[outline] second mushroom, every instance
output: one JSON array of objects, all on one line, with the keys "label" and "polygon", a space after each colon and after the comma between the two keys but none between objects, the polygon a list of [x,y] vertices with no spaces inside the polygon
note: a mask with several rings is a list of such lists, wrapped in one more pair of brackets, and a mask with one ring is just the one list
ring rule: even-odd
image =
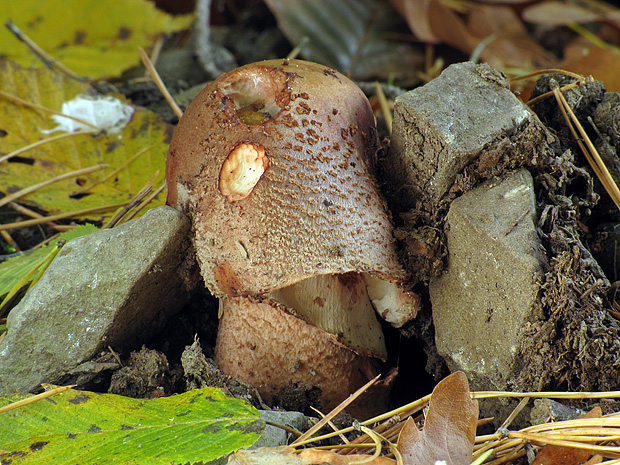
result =
[{"label": "second mushroom", "polygon": [[378,144],[374,115],[365,95],[352,81],[334,70],[318,64],[295,60],[273,60],[247,65],[216,78],[191,102],[174,132],[166,167],[168,203],[189,215],[193,225],[193,239],[202,276],[208,289],[220,299],[221,317],[215,360],[223,371],[255,386],[268,402],[288,383],[304,383],[322,388],[321,408],[330,409],[378,372],[376,360],[386,360],[387,352],[377,314],[398,328],[417,315],[419,297],[400,288],[409,278],[397,260],[390,220],[373,174]]}]

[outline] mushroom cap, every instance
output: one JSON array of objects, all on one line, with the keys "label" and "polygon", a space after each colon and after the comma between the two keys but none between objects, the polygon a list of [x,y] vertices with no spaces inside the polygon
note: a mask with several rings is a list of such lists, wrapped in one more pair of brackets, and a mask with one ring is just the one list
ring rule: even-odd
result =
[{"label": "mushroom cap", "polygon": [[288,313],[281,308],[270,305],[269,301],[262,301],[247,297],[224,298],[221,302],[222,314],[219,327],[214,360],[222,371],[254,386],[268,403],[272,403],[274,395],[290,383],[304,383],[320,387],[322,391],[320,398],[321,408],[327,411],[331,410],[349,395],[378,374],[376,362],[373,358],[357,354],[339,342],[335,336]]},{"label": "mushroom cap", "polygon": [[187,108],[173,135],[166,166],[168,204],[186,212],[192,220],[197,257],[205,283],[215,295],[261,295],[319,274],[369,272],[392,282],[404,282],[407,277],[396,257],[390,220],[373,174],[378,142],[374,115],[364,94],[353,82],[333,69],[318,64],[297,60],[271,60],[247,65],[222,75],[206,86]]}]

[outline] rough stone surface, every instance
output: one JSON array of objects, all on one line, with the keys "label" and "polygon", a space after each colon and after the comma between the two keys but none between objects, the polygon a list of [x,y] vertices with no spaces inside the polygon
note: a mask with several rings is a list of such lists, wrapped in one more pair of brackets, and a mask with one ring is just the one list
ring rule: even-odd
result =
[{"label": "rough stone surface", "polygon": [[[307,417],[303,414],[299,412],[293,412],[269,410],[261,410],[261,419],[279,425],[288,426],[303,432],[309,427],[309,423]],[[267,424],[263,433],[256,443],[252,445],[250,449],[255,449],[259,447],[273,447],[287,445],[296,438],[290,438],[290,433],[282,428]]]},{"label": "rough stone surface", "polygon": [[504,389],[510,376],[520,369],[518,355],[523,329],[542,315],[538,296],[545,258],[541,252],[539,239],[534,225],[536,208],[532,177],[527,170],[522,169],[500,181],[484,184],[455,200],[451,205],[446,221],[449,255],[447,271],[440,277],[431,280],[430,291],[437,349],[452,370],[461,370],[466,373],[474,389]]},{"label": "rough stone surface", "polygon": [[135,346],[155,331],[161,329],[167,318],[180,308],[186,294],[178,271],[182,265],[186,240],[189,230],[189,220],[173,208],[163,206],[149,211],[142,217],[112,229],[103,230],[68,242],[39,281],[9,315],[7,337],[0,346],[0,393],[35,390],[43,382],[52,383],[67,382],[71,372],[107,347],[120,348]]},{"label": "rough stone surface", "polygon": [[[309,422],[307,417],[299,412],[260,410],[261,418],[264,421],[268,421],[277,424],[295,428],[299,431],[304,432],[309,426]],[[250,447],[246,450],[253,451],[258,449],[265,450],[266,447],[270,451],[274,448],[288,445],[295,438],[289,438],[290,434],[281,428],[267,424],[260,438]],[[228,455],[209,462],[205,465],[223,465],[227,463],[239,463],[235,460],[230,460],[231,455]],[[272,461],[260,462],[263,463],[276,463]],[[241,455],[245,454],[240,450]]]},{"label": "rough stone surface", "polygon": [[419,200],[432,206],[437,204],[454,183],[456,175],[477,157],[483,157],[481,169],[485,169],[497,164],[498,159],[510,152],[524,158],[532,157],[531,138],[547,139],[546,131],[534,113],[510,91],[505,76],[486,64],[476,65],[470,61],[449,66],[440,76],[429,83],[399,96],[395,102],[393,132],[389,154],[385,160],[384,171],[390,178],[390,184],[394,187],[387,197],[398,197],[401,210],[412,209]]},{"label": "rough stone surface", "polygon": [[574,420],[587,413],[585,411],[577,408],[565,405],[552,399],[534,399],[534,405],[530,411],[530,425],[537,425],[550,422],[551,421],[555,422],[558,421]]}]

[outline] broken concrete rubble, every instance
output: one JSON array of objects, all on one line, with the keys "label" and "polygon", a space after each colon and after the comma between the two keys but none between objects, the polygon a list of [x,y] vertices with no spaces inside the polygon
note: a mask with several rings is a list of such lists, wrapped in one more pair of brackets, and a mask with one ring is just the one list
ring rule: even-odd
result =
[{"label": "broken concrete rubble", "polygon": [[536,206],[532,176],[527,170],[522,169],[498,182],[489,182],[469,192],[452,202],[445,224],[449,252],[448,267],[443,275],[430,281],[430,291],[437,349],[452,371],[461,370],[467,374],[471,384],[477,389],[505,389],[507,381],[519,367],[519,349],[522,337],[522,329],[530,323],[542,317],[539,291],[546,260],[536,230]]},{"label": "broken concrete rubble", "polygon": [[189,229],[189,220],[173,208],[163,206],[149,211],[142,217],[112,229],[103,230],[69,241],[38,282],[9,314],[7,336],[0,346],[0,394],[6,394],[15,391],[31,391],[39,388],[40,383],[69,382],[70,373],[109,346],[122,348],[137,344],[163,327],[168,318],[180,308],[185,300],[186,292],[178,270],[182,267],[186,239]]}]

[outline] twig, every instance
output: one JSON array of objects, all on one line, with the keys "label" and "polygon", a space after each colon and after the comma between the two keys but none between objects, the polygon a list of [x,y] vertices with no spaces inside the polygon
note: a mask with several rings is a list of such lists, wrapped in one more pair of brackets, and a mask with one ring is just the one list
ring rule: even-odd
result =
[{"label": "twig", "polygon": [[[425,407],[429,402],[432,394],[428,394],[420,399],[405,405],[386,413],[361,422],[361,425],[365,426],[391,419],[391,418],[402,415],[403,419]],[[345,434],[355,430],[356,429],[352,426],[343,429],[337,432],[328,433],[320,436],[315,437],[302,443],[296,443],[297,446],[312,442],[315,442],[331,438],[340,434]]]},{"label": "twig", "polygon": [[301,436],[302,433],[296,429],[288,425],[284,425],[274,422],[266,420],[265,419],[265,424],[268,425],[281,429],[297,437]]},{"label": "twig", "polygon": [[[43,215],[28,208],[16,202],[10,202],[8,205],[9,207],[18,212],[26,215],[32,218],[45,218]],[[47,222],[47,225],[52,229],[59,231],[65,231],[70,230],[76,227],[69,225],[59,225],[55,223],[51,222]]]},{"label": "twig", "polygon": [[[352,402],[370,387],[379,379],[380,375],[378,375],[363,386],[357,390],[346,399],[343,401],[328,414],[307,431],[300,437],[295,440],[291,445],[292,446],[301,445],[307,442],[314,442],[316,438],[310,441],[306,441],[325,425]],[[337,435],[338,431],[334,434]]]},{"label": "twig", "polygon": [[114,217],[101,229],[111,228],[115,226],[130,210],[138,205],[140,205],[144,198],[152,191],[152,187],[153,183],[158,176],[160,171],[156,169],[156,171],[153,175],[128,204],[122,209],[114,215]]},{"label": "twig", "polygon": [[572,77],[580,81],[584,81],[585,77],[579,74],[571,72],[566,70],[560,69],[556,69],[550,68],[552,69],[546,69],[538,70],[534,72],[514,77],[510,79],[511,82],[516,81],[523,80],[542,75],[551,74],[560,74]]},{"label": "twig", "polygon": [[113,228],[129,210],[136,206],[152,189],[152,185],[149,185],[144,188],[126,205],[117,212],[107,224],[102,227],[102,229],[106,229]]},{"label": "twig", "polygon": [[527,404],[529,401],[529,397],[523,397],[519,402],[510,414],[504,421],[500,426],[499,429],[503,429],[507,428]]},{"label": "twig", "polygon": [[0,235],[5,241],[9,245],[14,248],[15,252],[20,252],[21,250],[18,244],[11,236],[7,231],[0,231]]},{"label": "twig", "polygon": [[120,224],[122,224],[132,219],[149,203],[158,195],[165,189],[165,181],[157,189],[153,191],[135,208],[121,219]]},{"label": "twig", "polygon": [[[312,406],[309,407],[316,412],[321,418],[325,417],[325,414],[324,414],[319,410]],[[350,444],[350,442],[344,435],[340,434],[339,436],[343,443],[346,444]],[[339,431],[335,424],[331,421],[327,421],[328,425],[335,431]]]}]

